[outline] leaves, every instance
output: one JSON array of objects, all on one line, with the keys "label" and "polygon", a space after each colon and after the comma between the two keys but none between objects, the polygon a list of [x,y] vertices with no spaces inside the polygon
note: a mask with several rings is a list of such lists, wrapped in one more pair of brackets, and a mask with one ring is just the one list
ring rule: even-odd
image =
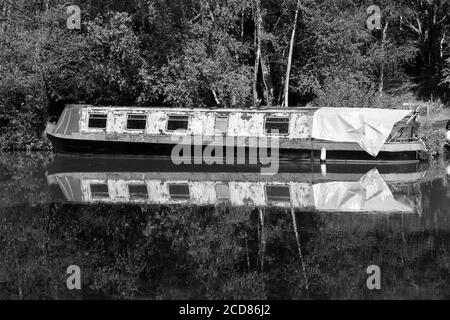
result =
[{"label": "leaves", "polygon": [[[85,0],[79,0],[83,23],[81,32],[66,30],[66,14],[61,0],[44,3],[24,1],[1,2],[0,37],[0,146],[7,149],[45,147],[41,137],[48,115],[58,116],[66,103],[81,103],[148,106],[171,105],[187,107],[253,107],[255,102],[269,100],[276,106],[283,101],[285,78],[297,0],[260,0],[262,64],[256,64],[255,0],[195,0],[183,1],[161,0],[134,0],[126,3],[116,0],[103,1],[102,5]],[[415,94],[447,98],[450,81],[448,2],[439,0],[381,1],[383,30],[370,32],[366,27],[368,1],[301,0],[292,58],[292,67],[289,85],[290,105],[334,105],[383,106],[374,97],[379,90],[394,97],[412,88]],[[256,99],[251,95],[255,87]]]}]

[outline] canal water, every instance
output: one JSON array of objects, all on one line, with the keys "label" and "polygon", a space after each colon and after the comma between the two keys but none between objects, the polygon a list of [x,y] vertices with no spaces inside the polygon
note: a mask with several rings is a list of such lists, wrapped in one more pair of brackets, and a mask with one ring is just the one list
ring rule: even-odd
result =
[{"label": "canal water", "polygon": [[[62,157],[49,154],[0,154],[0,299],[308,299],[450,299],[450,179],[446,174],[450,161],[443,159],[432,165],[386,166],[323,166],[306,163],[284,163],[276,176],[261,176],[259,168],[248,166],[173,166],[168,159],[127,159]],[[78,266],[81,272],[81,290],[68,290],[68,266]],[[369,266],[378,266],[380,273],[380,289],[370,290],[367,285]]]}]

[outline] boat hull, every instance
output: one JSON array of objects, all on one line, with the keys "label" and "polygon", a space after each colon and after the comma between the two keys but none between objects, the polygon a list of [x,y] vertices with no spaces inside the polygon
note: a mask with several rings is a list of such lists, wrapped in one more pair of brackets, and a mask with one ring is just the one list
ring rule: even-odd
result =
[{"label": "boat hull", "polygon": [[[68,154],[103,155],[128,156],[137,156],[141,157],[152,156],[170,156],[176,144],[172,143],[157,141],[153,142],[149,141],[124,141],[108,139],[99,140],[89,139],[82,139],[60,136],[47,132],[47,135],[57,153]],[[345,144],[342,144],[342,150],[339,150],[339,143],[333,143],[331,150],[327,148],[326,157],[326,162],[337,163],[345,162],[352,163],[392,162],[397,163],[419,163],[418,150],[381,151],[376,158],[370,155],[356,146],[354,149]],[[281,160],[288,160],[321,161],[321,152],[320,147],[316,146],[309,148],[300,146],[295,148],[285,146],[281,142],[279,150],[279,156]],[[195,158],[199,148],[193,145],[188,145],[184,147],[191,149],[191,155]],[[245,146],[246,161],[249,161],[248,157],[250,153],[248,146]],[[223,147],[223,156],[227,157],[227,148]],[[262,153],[271,156],[270,148]],[[201,145],[202,155],[207,145]],[[234,155],[238,154],[237,147],[234,147]]]}]

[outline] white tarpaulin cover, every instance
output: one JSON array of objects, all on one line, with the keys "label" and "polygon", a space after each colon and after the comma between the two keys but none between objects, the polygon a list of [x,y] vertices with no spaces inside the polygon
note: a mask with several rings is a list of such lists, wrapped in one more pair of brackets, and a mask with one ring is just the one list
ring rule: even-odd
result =
[{"label": "white tarpaulin cover", "polygon": [[376,168],[361,178],[358,182],[339,182],[321,183],[313,185],[314,202],[317,210],[340,212],[406,212],[410,213],[414,212],[414,208],[395,200],[391,191],[384,181]]},{"label": "white tarpaulin cover", "polygon": [[312,134],[312,138],[316,139],[340,142],[353,142],[357,143],[372,156],[376,157],[392,131],[394,125],[412,112],[408,110],[374,109],[368,108],[321,108],[315,112],[313,121]]}]

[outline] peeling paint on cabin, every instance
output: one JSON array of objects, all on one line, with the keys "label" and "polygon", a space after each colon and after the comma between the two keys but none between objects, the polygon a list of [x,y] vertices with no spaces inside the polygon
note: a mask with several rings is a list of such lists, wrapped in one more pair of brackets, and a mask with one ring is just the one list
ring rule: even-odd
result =
[{"label": "peeling paint on cabin", "polygon": [[[83,106],[81,109],[81,115],[79,119],[79,126],[81,133],[106,133],[109,135],[117,134],[138,135],[169,135],[173,134],[180,135],[213,136],[216,134],[215,129],[215,119],[219,116],[228,116],[228,120],[227,135],[241,137],[263,137],[268,135],[264,131],[266,117],[285,117],[290,119],[289,124],[289,134],[284,138],[293,139],[308,139],[311,135],[312,114],[307,111],[295,110],[278,112],[273,110],[268,111],[264,110],[248,110],[250,111],[219,109],[221,110],[199,110],[167,108],[147,108],[105,107]],[[170,115],[181,115],[189,117],[188,130],[173,132],[167,130],[167,122]],[[127,130],[127,118],[129,114],[147,115],[146,130]],[[107,125],[106,129],[97,129],[88,127],[89,117],[90,113],[101,113],[107,115]]]},{"label": "peeling paint on cabin", "polygon": [[241,113],[240,115],[240,119],[243,121],[247,121],[251,120],[252,117],[248,114],[246,113]]},{"label": "peeling paint on cabin", "polygon": [[249,119],[243,120],[243,112],[234,112],[229,115],[229,120],[228,135],[233,136],[259,137],[264,135],[264,114],[262,113],[244,114]]},{"label": "peeling paint on cabin", "polygon": [[197,135],[199,136],[203,135],[208,136],[213,136],[215,133],[214,128],[215,130],[215,114],[211,112],[202,113],[194,112],[190,118],[190,128],[189,133],[193,135]]},{"label": "peeling paint on cabin", "polygon": [[312,130],[313,116],[310,115],[292,114],[290,122],[290,133],[289,137],[292,139],[306,139],[311,137]]}]

